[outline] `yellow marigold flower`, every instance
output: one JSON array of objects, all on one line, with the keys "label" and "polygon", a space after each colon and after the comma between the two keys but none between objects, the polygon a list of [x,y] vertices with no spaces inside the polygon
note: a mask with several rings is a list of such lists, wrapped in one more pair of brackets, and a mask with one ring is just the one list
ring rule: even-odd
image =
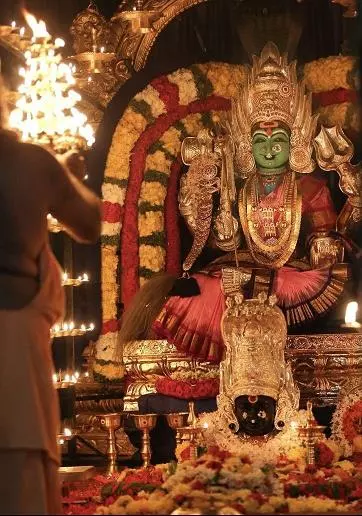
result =
[{"label": "yellow marigold flower", "polygon": [[356,57],[346,56],[334,56],[326,58],[322,58],[304,65],[304,79],[309,90],[316,92],[328,91],[340,88],[350,88],[351,86],[347,79],[349,74],[355,65],[356,61]]},{"label": "yellow marigold flower", "polygon": [[192,490],[189,484],[186,484],[180,483],[174,487],[172,491],[172,495],[173,497],[180,496],[188,496]]},{"label": "yellow marigold flower", "polygon": [[269,514],[274,512],[273,507],[270,503],[265,503],[261,505],[258,510],[258,513],[265,514]]},{"label": "yellow marigold flower", "polygon": [[336,125],[340,125],[345,128],[346,126],[346,117],[347,111],[350,105],[349,103],[343,103],[341,104],[328,106],[319,108],[320,122],[330,126]]},{"label": "yellow marigold flower", "polygon": [[165,148],[170,152],[175,155],[177,155],[180,150],[182,141],[181,138],[181,133],[176,128],[172,127],[171,127],[162,135],[161,140],[164,145]]},{"label": "yellow marigold flower", "polygon": [[187,105],[198,98],[198,94],[193,74],[189,69],[180,69],[173,73],[168,75],[169,81],[177,85],[179,89],[179,97],[181,105]]},{"label": "yellow marigold flower", "polygon": [[165,153],[159,150],[156,151],[156,152],[152,154],[148,154],[146,160],[146,169],[151,169],[169,173],[170,169],[171,161],[166,157]]},{"label": "yellow marigold flower", "polygon": [[243,505],[247,513],[255,513],[259,507],[259,503],[255,500],[253,499],[248,499],[243,502]]},{"label": "yellow marigold flower", "polygon": [[333,465],[336,467],[338,467],[342,469],[343,471],[350,472],[354,471],[355,467],[353,463],[347,460],[342,460],[344,461],[337,462]]},{"label": "yellow marigold flower", "polygon": [[148,236],[155,232],[162,231],[164,228],[164,216],[162,212],[147,212],[139,216],[139,223],[138,221],[139,229],[139,236]]},{"label": "yellow marigold flower", "polygon": [[128,108],[125,113],[121,120],[121,122],[125,126],[129,126],[130,129],[136,131],[139,135],[144,131],[148,124],[147,120],[146,120],[142,114],[134,112],[133,109]]},{"label": "yellow marigold flower", "polygon": [[103,246],[101,252],[102,262],[106,264],[107,268],[111,268],[113,270],[117,267],[118,259],[114,247],[108,246]]},{"label": "yellow marigold flower", "polygon": [[158,272],[164,268],[165,250],[158,246],[141,245],[139,249],[140,261],[140,265],[149,269],[153,271]]},{"label": "yellow marigold flower", "polygon": [[194,114],[191,114],[184,118],[182,121],[188,134],[192,136],[196,136],[203,127],[202,123],[201,122],[201,115],[198,113]]},{"label": "yellow marigold flower", "polygon": [[[285,498],[282,496],[271,496],[268,501],[269,504],[274,508],[279,507],[279,506],[284,504],[285,502]],[[275,511],[270,511],[273,512]]]},{"label": "yellow marigold flower", "polygon": [[152,115],[156,118],[165,112],[165,106],[162,100],[160,99],[158,91],[151,85],[148,85],[144,90],[136,95],[135,100],[139,101],[143,100],[150,106]]},{"label": "yellow marigold flower", "polygon": [[114,267],[108,262],[103,262],[104,266],[103,268],[102,266],[102,283],[108,284],[112,285],[111,284],[116,282],[116,266]]},{"label": "yellow marigold flower", "polygon": [[155,182],[143,182],[142,184],[140,197],[142,201],[147,201],[155,205],[162,205],[166,196],[166,188],[159,183]]}]

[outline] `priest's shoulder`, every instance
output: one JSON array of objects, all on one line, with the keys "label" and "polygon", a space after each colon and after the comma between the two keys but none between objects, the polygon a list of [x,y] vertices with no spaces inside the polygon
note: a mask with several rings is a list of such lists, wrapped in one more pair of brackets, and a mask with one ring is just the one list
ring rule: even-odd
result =
[{"label": "priest's shoulder", "polygon": [[21,161],[25,161],[25,165],[29,168],[34,167],[38,169],[60,169],[62,168],[58,161],[52,152],[41,146],[36,144],[26,142],[22,142],[18,140],[13,142],[16,148],[17,156]]}]

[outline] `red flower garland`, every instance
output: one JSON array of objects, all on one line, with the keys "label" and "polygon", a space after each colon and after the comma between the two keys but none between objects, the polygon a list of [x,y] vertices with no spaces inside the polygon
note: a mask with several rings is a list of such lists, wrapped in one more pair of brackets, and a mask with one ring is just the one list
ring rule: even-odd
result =
[{"label": "red flower garland", "polygon": [[166,241],[167,245],[166,250],[166,271],[171,274],[179,275],[181,270],[180,257],[181,252],[180,247],[180,239],[178,225],[178,218],[179,214],[177,198],[178,194],[178,184],[181,171],[181,158],[179,157],[172,165],[165,202],[165,209],[164,214]]},{"label": "red flower garland", "polygon": [[179,92],[178,88],[176,84],[172,83],[168,80],[167,76],[163,76],[152,80],[151,85],[158,91],[160,99],[164,102],[167,111],[171,111],[177,106],[179,105]]},{"label": "red flower garland", "polygon": [[358,94],[356,90],[346,89],[342,88],[338,88],[330,91],[326,91],[313,94],[313,98],[318,102],[319,106],[326,107],[335,104],[339,104],[347,102],[355,103],[358,99]]},{"label": "red flower garland", "polygon": [[176,398],[189,400],[192,399],[204,399],[216,397],[219,393],[219,380],[215,378],[197,381],[195,382],[176,380],[166,377],[162,377],[157,380],[155,386],[158,393]]},{"label": "red flower garland", "polygon": [[346,409],[343,415],[343,426],[342,424],[343,432],[345,437],[348,441],[352,442],[355,437],[357,437],[358,433],[356,426],[356,421],[362,417],[362,400],[356,402]]},{"label": "red flower garland", "polygon": [[125,209],[122,229],[121,232],[121,276],[120,280],[121,288],[121,297],[122,301],[126,307],[139,288],[139,278],[138,274],[139,264],[138,223],[138,201],[142,185],[146,159],[149,147],[155,142],[176,122],[185,118],[188,114],[192,114],[206,112],[213,110],[224,111],[230,109],[230,100],[213,95],[205,99],[195,101],[186,106],[175,106],[172,112],[159,116],[155,123],[147,127],[134,146],[130,162],[130,169],[128,185],[125,200]]},{"label": "red flower garland", "polygon": [[320,442],[316,444],[315,450],[316,458],[316,462],[317,466],[321,467],[325,467],[329,466],[333,463],[334,455],[333,451],[323,442]]},{"label": "red flower garland", "polygon": [[102,206],[102,219],[104,222],[115,223],[120,222],[120,221],[122,217],[123,208],[117,203],[112,203],[108,201],[103,201]]}]

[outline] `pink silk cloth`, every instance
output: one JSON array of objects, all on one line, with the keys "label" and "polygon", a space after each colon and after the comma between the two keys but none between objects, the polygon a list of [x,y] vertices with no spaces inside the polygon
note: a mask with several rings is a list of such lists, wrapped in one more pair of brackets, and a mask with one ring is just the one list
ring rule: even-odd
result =
[{"label": "pink silk cloth", "polygon": [[52,375],[54,371],[51,354],[50,329],[64,314],[64,292],[61,283],[61,269],[47,244],[41,253],[39,268],[40,285],[38,293],[27,307],[17,310],[0,310],[0,451],[15,450],[44,451],[51,460],[59,464],[59,453],[56,436],[59,432],[59,406],[58,397],[53,385]]},{"label": "pink silk cloth", "polygon": [[[201,292],[199,296],[187,298],[173,297],[169,298],[153,326],[153,330],[158,338],[166,339],[180,351],[204,361],[221,362],[224,347],[220,327],[221,318],[224,310],[225,301],[221,288],[221,272],[210,275],[199,273],[192,276],[197,280]],[[300,271],[291,267],[285,266],[277,271],[273,287],[274,292],[277,296],[279,306],[287,308],[298,304],[315,296],[322,291],[329,282],[330,270],[314,270]],[[309,226],[309,231],[327,230],[335,228],[336,216],[329,190],[324,181],[310,176],[302,176],[298,181],[298,188],[302,195],[302,214]],[[282,190],[280,185],[276,190],[264,198],[261,202],[264,206],[280,206]],[[274,217],[280,217],[277,212]]]}]

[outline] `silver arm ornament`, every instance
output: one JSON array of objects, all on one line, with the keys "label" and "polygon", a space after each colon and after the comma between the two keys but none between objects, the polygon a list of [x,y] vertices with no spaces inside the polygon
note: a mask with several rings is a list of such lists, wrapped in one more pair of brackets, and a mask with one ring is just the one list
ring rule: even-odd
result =
[{"label": "silver arm ornament", "polygon": [[180,203],[180,210],[185,216],[189,226],[193,230],[194,236],[192,247],[183,264],[183,269],[185,272],[189,271],[205,246],[209,236],[211,226],[213,206],[213,194],[220,190],[220,179],[218,176],[219,156],[213,151],[213,139],[208,130],[204,130],[199,133],[198,138],[186,138],[182,144],[181,153],[183,161],[186,165],[190,165],[187,173],[181,185],[179,205]]},{"label": "silver arm ornament", "polygon": [[226,133],[217,137],[215,141],[215,152],[220,156],[221,166],[221,181],[220,202],[217,213],[213,222],[213,233],[216,245],[221,249],[228,252],[232,251],[239,247],[240,241],[240,226],[238,221],[233,215],[233,204],[235,203],[237,196],[235,184],[233,161],[235,150],[233,142],[230,136]]}]

